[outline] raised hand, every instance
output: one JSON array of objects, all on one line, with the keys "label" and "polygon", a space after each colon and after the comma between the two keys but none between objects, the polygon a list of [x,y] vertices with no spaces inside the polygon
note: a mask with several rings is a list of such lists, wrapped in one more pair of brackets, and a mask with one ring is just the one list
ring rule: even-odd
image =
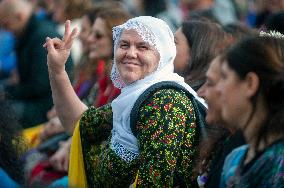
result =
[{"label": "raised hand", "polygon": [[71,33],[70,20],[65,21],[65,32],[62,40],[57,38],[52,38],[52,39],[48,37],[46,39],[46,43],[42,46],[47,49],[48,53],[47,58],[47,62],[50,70],[54,72],[55,73],[59,73],[65,70],[65,64],[70,54],[71,49],[73,41],[76,37],[78,33],[78,29],[74,28]]}]

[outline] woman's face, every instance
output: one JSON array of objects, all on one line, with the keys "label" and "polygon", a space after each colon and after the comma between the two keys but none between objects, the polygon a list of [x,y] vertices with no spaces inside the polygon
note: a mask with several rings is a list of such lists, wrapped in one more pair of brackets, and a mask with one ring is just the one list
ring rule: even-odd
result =
[{"label": "woman's face", "polygon": [[88,38],[88,42],[90,50],[89,57],[91,59],[108,59],[112,58],[112,50],[113,46],[112,44],[112,40],[108,35],[109,32],[106,30],[105,21],[101,18],[97,18],[94,23],[92,29],[91,33]]},{"label": "woman's face", "polygon": [[217,89],[217,85],[221,77],[221,64],[220,59],[221,58],[217,57],[211,63],[208,70],[207,71],[206,76],[207,78],[205,83],[197,92],[200,97],[204,98],[207,104],[208,104],[208,108],[206,118],[206,122],[209,124],[215,124],[213,125],[219,124],[217,125],[223,124],[223,122],[221,116],[221,108],[220,93]]},{"label": "woman's face", "polygon": [[120,75],[123,80],[127,85],[132,83],[145,77],[156,70],[158,66],[160,57],[158,51],[152,46],[145,42],[135,30],[125,30],[121,35],[121,37],[118,42],[118,44],[115,55],[116,64]]},{"label": "woman's face", "polygon": [[82,49],[83,53],[87,53],[89,48],[88,49],[87,40],[91,32],[91,25],[90,21],[87,16],[83,16],[81,26],[81,30],[79,36],[79,38],[82,44]]},{"label": "woman's face", "polygon": [[234,129],[235,128],[242,128],[246,125],[248,118],[251,113],[252,107],[251,99],[251,95],[248,94],[249,90],[249,84],[246,79],[242,80],[239,78],[235,71],[232,70],[228,65],[226,61],[221,65],[221,78],[217,85],[217,89],[220,93],[220,101],[222,105],[222,109],[221,114],[223,119],[228,125],[232,125]]},{"label": "woman's face", "polygon": [[183,74],[187,68],[189,63],[190,57],[190,48],[186,38],[184,34],[183,33],[181,28],[180,28],[176,31],[175,35],[175,39],[176,49],[177,53],[174,62],[174,70],[175,72],[181,74],[183,77]]}]

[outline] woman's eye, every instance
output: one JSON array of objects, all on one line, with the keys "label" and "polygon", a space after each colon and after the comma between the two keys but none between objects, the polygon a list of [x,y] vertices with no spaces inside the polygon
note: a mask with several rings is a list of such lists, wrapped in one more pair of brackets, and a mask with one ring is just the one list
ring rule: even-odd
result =
[{"label": "woman's eye", "polygon": [[147,50],[149,48],[146,46],[142,45],[137,47],[139,48],[137,49],[143,50]]},{"label": "woman's eye", "polygon": [[127,45],[129,44],[123,43],[122,44],[121,43],[119,47],[123,49],[125,49],[129,46]]}]

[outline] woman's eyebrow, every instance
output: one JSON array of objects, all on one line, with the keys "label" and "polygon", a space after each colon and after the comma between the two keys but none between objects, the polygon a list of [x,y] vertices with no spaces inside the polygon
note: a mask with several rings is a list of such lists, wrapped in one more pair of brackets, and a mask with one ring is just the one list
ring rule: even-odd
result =
[{"label": "woman's eyebrow", "polygon": [[139,45],[148,45],[150,44],[144,41],[141,42],[138,42]]},{"label": "woman's eyebrow", "polygon": [[118,41],[120,42],[118,43],[128,43],[128,40],[122,39]]}]

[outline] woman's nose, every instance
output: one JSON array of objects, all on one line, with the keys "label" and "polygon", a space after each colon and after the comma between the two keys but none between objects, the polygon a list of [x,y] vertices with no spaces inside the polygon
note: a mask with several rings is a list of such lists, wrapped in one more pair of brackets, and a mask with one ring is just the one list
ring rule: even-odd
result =
[{"label": "woman's nose", "polygon": [[132,46],[128,48],[126,52],[126,56],[129,58],[137,58],[137,49],[134,47]]}]

